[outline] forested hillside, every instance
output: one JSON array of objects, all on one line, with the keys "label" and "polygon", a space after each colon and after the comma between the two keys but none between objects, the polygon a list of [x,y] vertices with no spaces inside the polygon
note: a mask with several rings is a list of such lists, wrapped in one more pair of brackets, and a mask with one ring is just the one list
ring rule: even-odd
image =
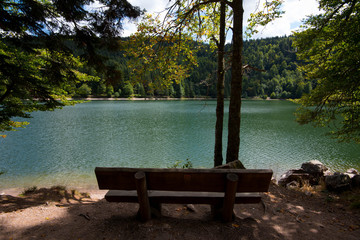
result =
[{"label": "forested hillside", "polygon": [[[72,92],[75,96],[80,96],[84,97],[90,95],[96,96],[119,97],[127,97],[131,96],[144,97],[148,96],[171,97],[216,97],[216,51],[212,51],[209,45],[202,44],[200,49],[197,53],[198,61],[198,66],[191,71],[189,77],[184,80],[181,84],[174,84],[165,90],[150,89],[146,83],[151,81],[152,76],[149,73],[141,83],[132,81],[130,71],[127,64],[128,58],[125,57],[122,51],[100,51],[102,55],[108,58],[105,63],[108,69],[107,76],[97,74],[94,69],[81,69],[91,75],[97,75],[100,77],[100,81],[91,81],[79,84]],[[297,63],[295,50],[292,46],[292,42],[291,37],[277,37],[272,38],[244,41],[244,59],[243,64],[250,66],[244,69],[245,73],[243,84],[243,97],[279,98],[283,99],[290,98],[297,98],[301,97],[303,93],[309,93],[312,88],[312,83],[305,80],[302,75],[297,69]],[[226,72],[225,89],[225,97],[229,97],[231,69]],[[228,53],[231,46],[229,43],[226,47]]]},{"label": "forested hillside", "polygon": [[[302,75],[297,69],[297,63],[295,50],[292,46],[292,41],[290,37],[277,37],[264,39],[244,41],[244,57],[243,64],[250,66],[245,69],[245,75],[243,81],[243,97],[254,97],[256,96],[264,98],[268,97],[275,98],[300,98],[304,92],[306,93],[310,92],[312,88],[312,84],[304,79]],[[216,88],[215,84],[216,58],[215,53],[211,53],[203,51],[198,53],[199,57],[199,66],[195,69],[185,83],[189,88],[194,87],[195,95],[205,95],[215,97],[216,93]],[[225,88],[225,97],[229,96],[230,88],[230,80],[231,70],[226,73]],[[232,45],[226,45],[227,51]],[[205,81],[207,79],[210,81]]]}]

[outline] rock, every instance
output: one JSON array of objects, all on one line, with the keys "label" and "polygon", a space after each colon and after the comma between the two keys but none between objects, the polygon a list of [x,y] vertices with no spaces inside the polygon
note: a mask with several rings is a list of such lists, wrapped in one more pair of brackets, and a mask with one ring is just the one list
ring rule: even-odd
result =
[{"label": "rock", "polygon": [[354,188],[360,188],[360,175],[355,175],[351,180],[351,186]]},{"label": "rock", "polygon": [[324,172],[328,170],[329,169],[320,162],[321,161],[316,160],[312,160],[308,162],[302,164],[301,169],[302,169],[306,172],[312,174],[319,174],[323,175]]},{"label": "rock", "polygon": [[312,160],[308,162],[302,164],[301,169],[302,169],[307,173],[310,175],[309,182],[312,185],[318,185],[320,181],[321,178],[323,178],[325,172],[326,173],[328,169],[328,168],[321,163],[320,161],[316,160]]},{"label": "rock", "polygon": [[278,182],[279,185],[284,187],[289,183],[294,181],[300,184],[301,184],[305,181],[308,181],[310,177],[311,176],[302,169],[293,169],[288,171],[282,175],[281,176]]},{"label": "rock", "polygon": [[356,169],[352,168],[349,169],[345,172],[347,173],[357,175],[359,175],[359,173]]},{"label": "rock", "polygon": [[349,173],[345,172],[347,173],[344,173],[344,174],[349,176],[350,178],[351,179],[357,175]]},{"label": "rock", "polygon": [[335,173],[334,175],[326,176],[325,175],[325,180],[326,188],[331,191],[341,192],[342,191],[347,190],[351,188],[351,182],[352,182],[349,176],[345,174],[341,173]]},{"label": "rock", "polygon": [[350,169],[349,169],[345,172],[346,176],[347,174],[351,179],[357,175],[359,175],[358,171],[356,169],[352,168]]},{"label": "rock", "polygon": [[286,186],[287,189],[296,189],[300,187],[300,185],[297,181],[294,181],[287,183]]},{"label": "rock", "polygon": [[277,185],[277,181],[275,177],[273,176],[271,180],[271,183]]},{"label": "rock", "polygon": [[245,169],[244,165],[238,160],[235,160],[235,161],[227,163],[227,164],[222,165],[214,167],[216,169]]}]

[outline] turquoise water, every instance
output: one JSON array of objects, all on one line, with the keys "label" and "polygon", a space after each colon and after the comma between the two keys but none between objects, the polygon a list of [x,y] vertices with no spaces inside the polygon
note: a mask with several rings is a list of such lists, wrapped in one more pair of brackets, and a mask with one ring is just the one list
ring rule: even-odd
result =
[{"label": "turquoise water", "polygon": [[[215,114],[216,101],[93,101],[50,112],[35,112],[27,127],[16,132],[9,132],[7,138],[0,140],[0,170],[5,172],[0,178],[0,188],[60,185],[83,187],[97,187],[93,171],[96,166],[137,167],[169,167],[177,161],[189,159],[195,167],[212,167],[213,161]],[[244,101],[242,108],[240,159],[247,168],[272,168],[277,177],[290,168],[300,168],[302,163],[316,158],[333,170],[343,171],[351,167],[360,168],[360,145],[339,143],[324,136],[324,130],[306,126],[300,126],[294,122],[293,112],[296,108],[295,104],[285,101]],[[224,156],[226,150],[227,132],[225,127],[224,136]],[[226,123],[228,115],[226,102]]]}]

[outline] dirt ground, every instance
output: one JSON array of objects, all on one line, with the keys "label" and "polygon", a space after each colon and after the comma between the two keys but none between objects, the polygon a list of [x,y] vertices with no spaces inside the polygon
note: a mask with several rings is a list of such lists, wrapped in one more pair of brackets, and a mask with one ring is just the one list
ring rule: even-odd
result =
[{"label": "dirt ground", "polygon": [[0,240],[33,239],[88,239],[124,239],[128,240],[137,239],[275,239],[348,239],[360,239],[360,208],[351,208],[351,200],[359,197],[359,191],[350,195],[345,193],[340,196],[322,192],[310,195],[299,191],[286,189],[272,184],[268,193],[263,194],[263,204],[251,204],[235,205],[236,219],[230,223],[223,223],[212,218],[210,212],[210,207],[205,205],[195,205],[195,209],[189,208],[182,205],[163,205],[161,217],[142,223],[135,218],[139,205],[131,203],[108,203],[103,198],[105,192],[101,191],[90,192],[90,196],[74,191],[65,190],[61,187],[48,189],[40,189],[21,196],[12,196],[5,192],[0,197]]}]

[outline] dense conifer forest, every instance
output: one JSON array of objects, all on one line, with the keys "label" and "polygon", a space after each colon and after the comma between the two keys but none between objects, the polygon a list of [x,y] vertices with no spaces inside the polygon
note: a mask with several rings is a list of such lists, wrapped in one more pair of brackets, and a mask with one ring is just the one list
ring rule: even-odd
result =
[{"label": "dense conifer forest", "polygon": [[[198,66],[194,67],[187,78],[180,84],[174,84],[165,90],[151,90],[146,83],[151,81],[152,75],[149,73],[141,83],[133,81],[130,74],[131,70],[126,63],[128,59],[121,50],[112,51],[106,50],[100,50],[101,54],[107,58],[105,64],[108,68],[106,76],[97,74],[95,70],[86,66],[81,70],[91,75],[99,76],[98,81],[91,81],[80,83],[74,89],[67,89],[73,96],[82,97],[90,96],[113,97],[128,97],[132,96],[139,97],[173,97],[178,98],[183,97],[187,98],[202,97],[216,97],[216,68],[217,66],[216,51],[212,51],[209,45],[202,44],[197,52],[198,62]],[[254,97],[278,99],[299,98],[305,93],[310,93],[314,83],[306,80],[297,68],[299,62],[296,58],[296,50],[292,45],[292,41],[291,37],[275,37],[265,39],[249,40],[244,42],[244,55],[243,64],[248,67],[244,68],[245,73],[243,83],[243,90],[242,94],[244,98],[250,98]],[[226,71],[225,88],[225,97],[228,97],[230,92],[230,82],[231,70]],[[231,44],[225,46],[228,53],[232,45]]]}]

